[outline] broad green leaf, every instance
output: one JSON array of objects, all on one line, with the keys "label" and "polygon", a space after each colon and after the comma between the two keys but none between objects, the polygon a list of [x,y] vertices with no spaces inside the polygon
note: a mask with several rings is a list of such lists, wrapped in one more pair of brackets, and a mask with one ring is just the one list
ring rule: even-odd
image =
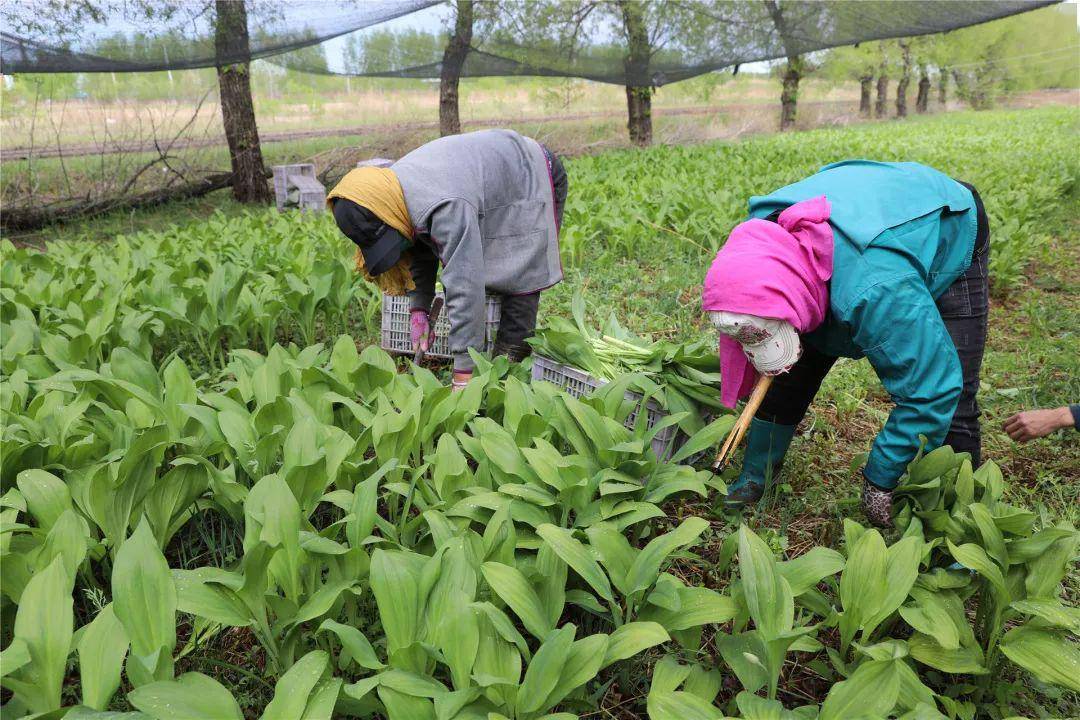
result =
[{"label": "broad green leaf", "polygon": [[1011,607],[1022,613],[1033,615],[1054,626],[1066,629],[1080,636],[1080,608],[1064,606],[1059,599],[1033,599],[1013,602]]},{"label": "broad green leaf", "polygon": [[31,657],[28,649],[25,643],[21,639],[15,638],[0,654],[0,678],[8,675],[31,662]]},{"label": "broad green leaf", "polygon": [[430,699],[405,694],[383,685],[379,685],[377,693],[385,708],[388,720],[435,720],[433,703]]},{"label": "broad green leaf", "polygon": [[943,648],[932,637],[916,632],[909,641],[909,650],[912,657],[919,662],[944,672],[970,674],[985,674],[984,660],[982,652],[978,645],[949,649]]},{"label": "broad green leaf", "polygon": [[520,618],[526,629],[538,639],[543,640],[553,628],[548,621],[542,601],[523,575],[515,568],[495,562],[486,562],[482,567],[484,578],[495,592],[513,611]]},{"label": "broad green leaf", "polygon": [[610,583],[600,566],[585,546],[573,537],[570,531],[548,524],[544,524],[537,527],[536,533],[550,546],[553,551],[604,599],[614,604]]},{"label": "broad green leaf", "polygon": [[310,695],[325,673],[329,664],[329,657],[326,652],[317,650],[308,653],[297,661],[275,684],[274,696],[262,715],[262,720],[302,720]]},{"label": "broad green leaf", "polygon": [[104,710],[119,687],[124,660],[128,651],[129,643],[124,627],[116,617],[111,603],[104,607],[92,621],[83,630],[77,646],[79,661],[82,698],[84,704],[95,709]]},{"label": "broad green leaf", "polygon": [[887,717],[896,704],[900,689],[900,678],[896,660],[871,660],[861,664],[849,679],[839,682],[831,688],[821,708],[820,720],[844,720],[857,717]]},{"label": "broad green leaf", "polygon": [[822,580],[839,572],[844,568],[845,562],[843,556],[838,552],[829,548],[817,546],[800,556],[791,560],[778,563],[777,570],[789,583],[793,596],[797,597],[818,585]]},{"label": "broad green leaf", "polygon": [[389,688],[406,695],[417,697],[436,698],[448,692],[447,688],[432,677],[412,672],[394,669],[389,669],[379,674],[380,685]]},{"label": "broad green leaf", "polygon": [[[1029,598],[1048,597],[1057,597],[1059,586],[1075,556],[1077,544],[1080,539],[1080,533],[1073,531],[1068,535],[1056,540],[1035,558],[1028,563],[1028,572],[1025,581],[1025,588]],[[1071,526],[1060,529],[1071,530]]]},{"label": "broad green leaf", "polygon": [[688,677],[692,670],[692,666],[680,664],[675,655],[665,655],[654,666],[650,690],[650,694],[672,692],[678,689]]},{"label": "broad green leaf", "polygon": [[950,539],[946,538],[946,543],[951,555],[963,566],[979,573],[989,582],[1007,604],[1011,599],[1001,570],[980,546],[973,543],[969,543],[958,546],[954,545]]},{"label": "broad green leaf", "polygon": [[636,556],[627,574],[626,586],[630,595],[650,587],[657,579],[661,565],[670,553],[695,542],[708,526],[708,522],[702,518],[692,517],[683,521],[675,530],[655,538]]},{"label": "broad green leaf", "polygon": [[875,530],[868,530],[860,534],[849,549],[849,556],[841,575],[839,590],[843,611],[841,618],[841,647],[845,648],[858,630],[871,620],[885,602],[886,593],[890,590],[885,585],[888,551],[880,534]]},{"label": "broad green leaf", "polygon": [[864,619],[864,637],[870,635],[877,626],[896,611],[907,597],[919,574],[919,566],[922,555],[922,541],[914,537],[904,537],[888,548],[886,555],[885,584],[885,591],[880,597],[880,605],[872,611],[870,617]]},{"label": "broad green leaf", "polygon": [[638,553],[622,533],[608,522],[598,522],[598,524],[585,529],[585,534],[589,536],[589,543],[599,556],[600,564],[604,566],[610,576],[612,584],[616,586],[623,595],[631,595],[630,586],[626,584],[626,579]]},{"label": "broad green leaf", "polygon": [[22,643],[31,660],[5,679],[5,684],[13,690],[17,699],[33,712],[45,712],[61,707],[61,693],[73,632],[73,615],[72,582],[66,571],[61,557],[56,557],[47,568],[33,575],[23,591],[15,618],[13,632],[14,640]]},{"label": "broad green leaf", "polygon": [[653,647],[669,640],[669,635],[662,626],[654,622],[637,621],[627,623],[618,628],[611,633],[601,668],[606,667],[617,661],[626,659],[638,654],[647,649]]},{"label": "broad green leaf", "polygon": [[200,576],[198,571],[174,570],[172,574],[177,594],[177,609],[226,626],[237,627],[247,626],[255,622],[248,608],[234,590],[218,583],[208,582]]},{"label": "broad green leaf", "polygon": [[519,712],[530,713],[544,709],[544,703],[549,694],[554,690],[560,679],[563,670],[570,658],[570,651],[574,641],[575,628],[571,623],[551,632],[537,651],[529,664],[517,695],[517,705]]},{"label": "broad green leaf", "polygon": [[735,415],[723,415],[715,420],[693,435],[670,459],[671,463],[680,463],[698,453],[709,448],[716,446],[730,432],[736,421]]},{"label": "broad green leaf", "polygon": [[707,624],[721,624],[734,618],[740,609],[734,598],[703,587],[683,587],[678,590],[678,609],[663,608],[655,606],[647,606],[639,615],[639,619],[655,621],[670,632],[689,629]]},{"label": "broad green leaf", "polygon": [[343,683],[343,679],[332,677],[324,677],[312,691],[300,720],[332,720]]},{"label": "broad green leaf", "polygon": [[[172,654],[176,641],[177,593],[171,573],[145,518],[133,534],[120,548],[113,568],[112,581],[113,609],[130,639],[133,657],[128,659],[129,675],[135,670],[137,676],[131,680],[137,684],[154,679],[172,679]],[[146,677],[141,677],[139,666],[145,671]],[[132,660],[139,664],[132,669]]]},{"label": "broad green leaf", "polygon": [[757,631],[734,634],[717,633],[714,641],[726,663],[735,673],[743,687],[750,693],[755,693],[770,681],[770,675],[767,667],[768,657],[768,649],[762,641],[761,633]]},{"label": "broad green leaf", "polygon": [[70,579],[75,577],[87,554],[87,544],[89,540],[88,528],[82,517],[72,508],[63,512],[52,525],[37,554],[35,570],[44,569],[57,555],[64,559],[65,570]]},{"label": "broad green leaf", "polygon": [[350,579],[331,582],[318,588],[296,612],[295,616],[290,621],[290,625],[297,625],[318,618],[331,610],[341,594],[356,584]]},{"label": "broad green leaf", "polygon": [[650,720],[724,720],[724,714],[713,705],[690,693],[677,692],[650,692],[647,699],[647,709]]},{"label": "broad green leaf", "polygon": [[17,486],[25,501],[28,512],[34,517],[39,527],[48,531],[64,511],[72,507],[71,495],[67,484],[52,474],[43,470],[33,469],[18,473]]},{"label": "broad green leaf", "polygon": [[1012,629],[1005,634],[1000,643],[1001,650],[1009,659],[1044,682],[1051,683],[1076,692],[1080,692],[1080,651],[1075,642],[1062,633],[1047,629],[1028,626],[1020,626]]},{"label": "broad green leaf", "polygon": [[576,641],[572,644],[556,685],[544,701],[541,710],[550,709],[559,703],[569,694],[595,677],[603,665],[609,643],[609,636],[602,634],[596,634]]},{"label": "broad green leaf", "polygon": [[968,510],[982,540],[982,545],[988,554],[1002,570],[1008,568],[1009,560],[1004,538],[1000,530],[995,524],[988,508],[981,503],[974,503],[968,506]]},{"label": "broad green leaf", "polygon": [[931,592],[923,592],[918,594],[914,602],[900,607],[899,611],[902,618],[914,629],[933,638],[944,649],[955,650],[960,647],[960,637],[959,632],[949,613],[944,600],[938,594]]},{"label": "broad green leaf", "polygon": [[369,641],[358,628],[342,624],[328,618],[321,623],[318,632],[333,632],[342,645],[342,651],[338,666],[344,668],[350,660],[355,662],[361,667],[372,670],[381,670],[386,666],[379,661]]},{"label": "broad green leaf", "polygon": [[777,563],[769,547],[744,524],[739,529],[739,567],[748,608],[757,628],[768,639],[775,638],[792,629],[794,613],[793,596],[789,585],[776,568]]},{"label": "broad green leaf", "polygon": [[176,679],[152,682],[133,689],[127,696],[130,703],[139,710],[157,720],[176,720],[180,718],[195,718],[219,720],[243,720],[243,715],[238,704],[229,691],[214,679],[197,672],[188,672]]},{"label": "broad green leaf", "polygon": [[420,600],[417,579],[403,559],[404,553],[386,551],[379,549],[372,554],[370,573],[370,584],[377,603],[387,642],[387,650],[390,655],[411,645],[416,639],[418,629]]},{"label": "broad green leaf", "polygon": [[784,708],[778,700],[769,700],[742,690],[735,698],[742,718],[749,720],[796,720],[797,716]]}]

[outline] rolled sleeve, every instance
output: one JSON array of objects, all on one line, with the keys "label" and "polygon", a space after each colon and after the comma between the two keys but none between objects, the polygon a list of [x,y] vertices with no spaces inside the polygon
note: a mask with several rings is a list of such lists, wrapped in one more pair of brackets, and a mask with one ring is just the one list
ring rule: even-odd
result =
[{"label": "rolled sleeve", "polygon": [[962,388],[962,371],[955,347],[925,282],[916,273],[874,285],[860,297],[851,316],[855,342],[865,349],[865,354],[895,404],[885,425],[874,441],[864,473],[872,483],[885,488],[894,487],[919,449],[920,435],[925,436],[930,448],[939,446],[947,434]]}]

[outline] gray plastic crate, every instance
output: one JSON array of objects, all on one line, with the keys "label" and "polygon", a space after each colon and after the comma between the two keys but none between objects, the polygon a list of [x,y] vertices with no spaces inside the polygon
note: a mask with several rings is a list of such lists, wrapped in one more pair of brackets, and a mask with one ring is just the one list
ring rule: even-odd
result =
[{"label": "gray plastic crate", "polygon": [[[562,388],[570,395],[577,398],[587,396],[607,382],[572,366],[562,364],[541,355],[533,354],[532,379],[550,382]],[[658,458],[665,460],[669,457],[688,439],[676,424],[665,428],[656,435],[652,442],[653,449]],[[650,400],[646,406],[648,428],[652,427],[669,414],[657,403]],[[626,399],[638,406],[643,398],[638,392],[626,391]],[[634,409],[623,424],[632,429],[636,422],[638,410]]]},{"label": "gray plastic crate", "polygon": [[324,187],[318,180],[312,163],[273,166],[273,178],[276,206],[279,211],[294,207],[304,211],[325,211],[326,192]]},{"label": "gray plastic crate", "polygon": [[[392,296],[384,294],[382,298],[381,325],[381,347],[389,352],[397,354],[413,354],[410,332],[410,302],[408,296]],[[435,339],[430,349],[425,354],[425,358],[451,359],[448,337],[450,328],[445,304],[435,325]],[[489,294],[486,299],[485,344],[481,350],[488,353],[492,350],[499,325],[501,310],[501,297]],[[443,292],[436,292],[436,297],[443,297]]]}]

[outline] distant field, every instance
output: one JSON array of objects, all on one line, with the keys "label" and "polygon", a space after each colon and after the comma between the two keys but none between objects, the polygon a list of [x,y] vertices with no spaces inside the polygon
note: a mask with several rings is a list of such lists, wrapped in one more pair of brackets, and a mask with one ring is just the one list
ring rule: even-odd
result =
[{"label": "distant field", "polygon": [[[7,98],[0,119],[5,154],[19,148],[94,145],[108,148],[111,144],[169,138],[190,122],[187,136],[196,137],[208,136],[222,141],[216,89],[211,87],[205,96],[175,100],[91,99],[33,103],[22,97],[16,103]],[[438,121],[438,84],[425,81],[377,80],[336,81],[329,88],[327,78],[316,78],[309,90],[293,89],[278,96],[255,95],[260,134],[266,134]],[[622,87],[572,79],[463,79],[460,103],[463,122],[499,119],[508,122],[555,115],[575,115],[625,111],[625,96]],[[778,102],[780,83],[769,77],[716,74],[660,88],[653,102],[657,110],[718,105]],[[833,84],[814,80],[806,83],[800,98],[809,101],[858,101],[858,88],[852,83]]]}]

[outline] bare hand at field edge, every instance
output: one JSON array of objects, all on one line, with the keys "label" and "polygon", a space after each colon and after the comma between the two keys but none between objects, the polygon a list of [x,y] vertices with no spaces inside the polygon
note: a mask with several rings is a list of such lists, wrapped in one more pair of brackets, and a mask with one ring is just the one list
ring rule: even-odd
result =
[{"label": "bare hand at field edge", "polygon": [[1073,417],[1068,407],[1064,406],[1059,408],[1032,410],[1016,413],[1003,422],[1003,429],[1015,442],[1026,442],[1047,435],[1059,429],[1073,426]]}]

